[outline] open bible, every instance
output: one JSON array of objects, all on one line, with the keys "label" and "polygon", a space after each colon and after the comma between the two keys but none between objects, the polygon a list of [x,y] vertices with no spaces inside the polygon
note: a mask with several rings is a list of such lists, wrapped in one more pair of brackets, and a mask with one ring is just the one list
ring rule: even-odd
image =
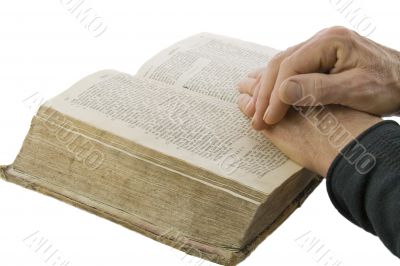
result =
[{"label": "open bible", "polygon": [[87,76],[61,94],[43,104],[32,120],[31,128],[13,165],[0,167],[1,178],[54,197],[108,219],[190,254],[219,264],[236,265],[255,249],[258,244],[275,229],[297,208],[320,181],[319,177],[291,161],[259,132],[252,130],[249,121],[239,110],[236,104],[238,81],[253,69],[265,65],[276,50],[247,42],[206,33],[201,33],[172,45],[151,59],[133,76],[112,70],[103,70]]}]

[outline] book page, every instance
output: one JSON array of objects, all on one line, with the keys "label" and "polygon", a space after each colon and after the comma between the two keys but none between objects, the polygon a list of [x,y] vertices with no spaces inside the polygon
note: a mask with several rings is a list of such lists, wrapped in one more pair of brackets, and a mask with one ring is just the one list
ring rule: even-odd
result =
[{"label": "book page", "polygon": [[132,76],[114,71],[101,71],[84,79],[62,94],[44,104],[88,124],[135,142],[164,154],[175,157],[190,164],[210,171],[220,176],[234,180],[244,185],[265,193],[270,193],[290,176],[302,168],[291,161],[284,155],[259,132],[253,130],[250,125],[249,120],[232,104],[188,90],[183,90],[148,79]]},{"label": "book page", "polygon": [[138,71],[138,75],[153,80],[177,87],[183,88],[214,97],[229,102],[234,103],[238,95],[237,85],[240,80],[247,75],[250,71],[261,67],[265,67],[270,58],[277,52],[277,50],[263,46],[231,38],[206,33],[202,33],[179,42],[164,50],[150,60]]}]

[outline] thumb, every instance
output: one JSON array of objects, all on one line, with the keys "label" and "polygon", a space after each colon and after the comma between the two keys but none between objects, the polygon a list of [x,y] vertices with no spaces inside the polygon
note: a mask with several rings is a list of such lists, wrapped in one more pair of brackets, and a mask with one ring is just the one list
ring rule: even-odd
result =
[{"label": "thumb", "polygon": [[[324,105],[329,104],[340,104],[345,97],[349,90],[351,82],[356,74],[352,69],[348,71],[336,74],[324,74],[318,73],[302,74],[290,77],[283,82],[279,89],[279,98],[285,103],[293,105],[306,106],[320,104]],[[311,98],[313,101],[302,101],[306,98]]]}]

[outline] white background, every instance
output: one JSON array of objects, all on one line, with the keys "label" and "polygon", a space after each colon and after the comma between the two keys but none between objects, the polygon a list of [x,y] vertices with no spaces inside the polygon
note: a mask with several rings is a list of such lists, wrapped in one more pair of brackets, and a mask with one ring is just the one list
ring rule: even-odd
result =
[{"label": "white background", "polygon": [[[41,98],[47,99],[61,92],[83,76],[104,68],[111,68],[134,74],[140,65],[161,49],[187,36],[204,31],[235,37],[282,49],[304,40],[323,28],[335,25],[341,25],[357,29],[352,22],[336,9],[338,0],[292,1],[241,1],[223,0],[179,1],[173,0],[119,1],[102,1],[86,0],[85,5],[92,8],[102,17],[108,29],[96,39],[65,7],[66,0],[29,1],[16,0],[0,2],[0,164],[11,164],[18,152],[29,127],[30,120]],[[36,233],[46,239],[70,265],[212,265],[185,256],[179,252],[112,223],[53,199],[8,183],[0,181],[0,265],[51,265],[40,252],[36,252],[24,239]],[[347,221],[336,211],[329,200],[324,182],[309,198],[303,206],[296,212],[241,265],[324,265],[328,255],[332,257],[331,266],[336,259],[343,265],[398,265],[399,261],[383,245],[378,239]],[[381,43],[399,50],[399,3],[394,1],[370,1],[354,2],[373,22],[377,29],[369,37]],[[304,233],[317,244],[320,250],[304,244]]]}]

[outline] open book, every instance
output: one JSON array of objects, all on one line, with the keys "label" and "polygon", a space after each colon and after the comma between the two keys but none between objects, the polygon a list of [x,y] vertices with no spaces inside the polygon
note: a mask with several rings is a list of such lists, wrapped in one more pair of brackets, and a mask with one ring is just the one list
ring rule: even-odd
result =
[{"label": "open book", "polygon": [[34,118],[22,148],[14,163],[1,168],[0,175],[4,179],[57,198],[128,227],[147,236],[201,258],[225,265],[235,265],[241,261],[297,208],[320,181],[318,177],[287,158],[259,132],[252,130],[249,121],[239,110],[236,104],[238,81],[251,70],[264,65],[276,51],[266,47],[212,34],[202,33],[181,41],[166,49],[144,64],[135,76],[111,70],[103,70],[84,78],[69,89],[41,106]]}]

